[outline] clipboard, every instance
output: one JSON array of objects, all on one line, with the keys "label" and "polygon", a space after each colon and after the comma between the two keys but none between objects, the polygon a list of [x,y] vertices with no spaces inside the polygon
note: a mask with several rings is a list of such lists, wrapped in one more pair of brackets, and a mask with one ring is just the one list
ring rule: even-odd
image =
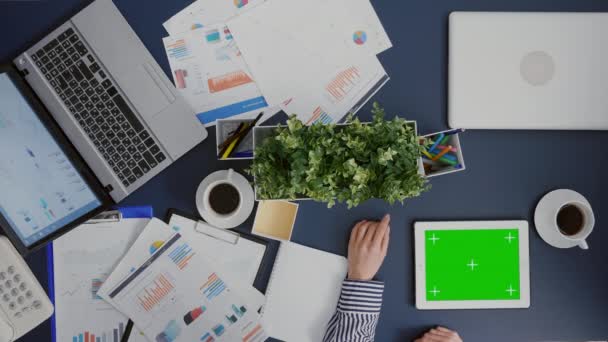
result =
[{"label": "clipboard", "polygon": [[[153,208],[150,206],[132,206],[130,207],[119,207],[114,210],[104,212],[94,217],[85,224],[95,224],[113,222],[118,222],[123,219],[136,218],[153,218]],[[54,268],[53,244],[51,243],[46,246],[47,273],[48,275],[48,294],[53,304],[55,305],[55,291]],[[54,313],[51,318],[51,337],[53,342],[57,342],[56,321],[56,314]],[[120,339],[123,342],[128,341],[133,325],[132,321],[128,320],[125,330]]]},{"label": "clipboard", "polygon": [[271,256],[269,245],[270,241],[266,239],[247,233],[212,227],[208,224],[200,217],[177,209],[172,208],[167,211],[167,213],[164,220],[168,225],[173,215],[175,215],[197,222],[205,224],[204,230],[197,226],[196,231],[199,233],[204,234],[210,237],[224,242],[228,245],[236,245],[239,239],[245,239],[260,245],[264,247],[264,252],[254,280],[252,285],[262,292],[256,284],[260,283],[268,267]]}]

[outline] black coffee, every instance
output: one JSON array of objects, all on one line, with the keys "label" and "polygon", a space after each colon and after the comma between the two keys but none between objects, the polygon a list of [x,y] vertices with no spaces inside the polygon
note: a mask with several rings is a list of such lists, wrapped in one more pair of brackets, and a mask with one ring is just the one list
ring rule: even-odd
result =
[{"label": "black coffee", "polygon": [[564,235],[570,236],[575,235],[580,232],[584,225],[584,218],[583,213],[577,206],[573,205],[566,205],[559,210],[557,217],[557,223],[560,230]]},{"label": "black coffee", "polygon": [[240,203],[240,196],[238,190],[233,186],[229,184],[224,183],[215,186],[210,192],[209,197],[209,202],[212,210],[219,214],[224,215],[230,214],[235,211],[238,207]]}]

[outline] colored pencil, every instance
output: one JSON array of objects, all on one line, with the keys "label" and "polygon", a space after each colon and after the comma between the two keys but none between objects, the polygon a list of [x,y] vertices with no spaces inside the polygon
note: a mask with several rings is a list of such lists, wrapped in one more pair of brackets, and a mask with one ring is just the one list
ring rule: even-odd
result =
[{"label": "colored pencil", "polygon": [[427,165],[436,166],[442,166],[444,165],[436,161],[434,161],[430,159],[423,158],[422,160],[423,164]]},{"label": "colored pencil", "polygon": [[439,160],[441,158],[449,152],[450,152],[451,146],[449,146],[445,148],[433,157],[432,160],[435,161]]},{"label": "colored pencil", "polygon": [[[437,145],[437,148],[442,149],[444,149],[449,146],[443,145]],[[453,152],[458,152],[458,149],[454,147],[450,146],[451,147],[450,151]]]},{"label": "colored pencil", "polygon": [[[443,159],[447,159],[456,162],[458,161],[458,159],[457,157],[450,154],[446,154],[439,158],[441,159],[439,160]],[[437,155],[434,153],[428,153],[432,156],[431,157],[430,159],[433,160],[433,158]]]},{"label": "colored pencil", "polygon": [[427,150],[422,150],[422,152],[427,158],[431,159],[433,158],[433,154],[432,156]]},{"label": "colored pencil", "polygon": [[453,166],[458,164],[458,162],[456,161],[445,158],[445,155],[443,158],[442,156],[439,160],[445,163]]},{"label": "colored pencil", "polygon": [[436,148],[437,144],[438,146],[440,142],[443,138],[444,137],[444,133],[440,133],[437,137],[435,141],[432,146],[427,150],[430,152],[434,152]]}]

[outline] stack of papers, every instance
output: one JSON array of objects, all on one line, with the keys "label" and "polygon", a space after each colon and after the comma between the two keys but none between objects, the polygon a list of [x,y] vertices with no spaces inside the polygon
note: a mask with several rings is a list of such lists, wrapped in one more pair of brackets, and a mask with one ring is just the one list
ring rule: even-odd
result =
[{"label": "stack of papers", "polygon": [[200,122],[206,126],[214,125],[216,120],[225,118],[242,119],[254,119],[261,110],[265,113],[263,119],[266,120],[279,111],[280,107],[270,108],[250,74],[244,61],[225,23],[230,18],[255,6],[260,0],[240,0],[234,1],[207,0],[195,2],[164,23],[164,27],[170,35],[162,40],[168,57],[175,85],[193,108]]},{"label": "stack of papers", "polygon": [[[236,274],[234,270],[219,268],[207,250],[201,249],[194,230],[181,228],[177,223],[171,227],[156,219],[152,219],[112,271],[96,294],[106,302],[131,319],[148,340],[160,342],[204,341],[231,341],[258,342],[266,340],[267,336],[261,324],[259,310],[264,301],[264,296],[252,286],[243,282],[243,272]],[[248,267],[240,269],[246,271]]]},{"label": "stack of papers", "polygon": [[[97,341],[95,337],[107,342],[119,342],[126,329],[128,318],[98,296],[98,290],[116,265],[123,257],[148,223],[150,219],[140,218],[138,219],[124,219],[119,222],[107,222],[95,224],[85,224],[71,231],[53,242],[52,246],[53,274],[55,314],[55,337],[52,341]],[[138,332],[132,331],[128,342],[144,342],[149,341]]]},{"label": "stack of papers", "polygon": [[213,125],[215,120],[223,118],[252,118],[264,110],[266,119],[282,109],[288,114],[295,114],[306,124],[339,122],[348,112],[356,113],[389,79],[376,55],[393,46],[369,0],[309,0],[305,1],[291,0],[197,0],[163,24],[170,36],[163,39],[175,84],[192,106],[201,122],[206,125]]}]

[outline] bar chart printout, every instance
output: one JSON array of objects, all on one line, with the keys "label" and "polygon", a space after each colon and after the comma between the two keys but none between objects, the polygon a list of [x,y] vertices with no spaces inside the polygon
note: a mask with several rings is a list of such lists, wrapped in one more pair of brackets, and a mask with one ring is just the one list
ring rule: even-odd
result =
[{"label": "bar chart printout", "polygon": [[317,123],[328,124],[333,122],[333,120],[330,115],[326,112],[320,107],[317,107],[314,111],[312,116],[306,123],[306,125],[311,125]]},{"label": "bar chart printout", "polygon": [[209,301],[218,296],[226,289],[225,283],[218,277],[216,273],[212,273],[209,277],[206,283],[205,282],[201,288],[203,293]]},{"label": "bar chart printout", "polygon": [[97,334],[87,331],[81,333],[73,337],[72,342],[120,342],[123,335],[125,326],[124,323],[120,323],[118,326],[110,331],[102,332]]},{"label": "bar chart printout", "polygon": [[91,296],[93,300],[101,300],[101,296],[100,298],[97,293],[103,284],[103,280],[100,278],[95,278],[91,280]]},{"label": "bar chart printout", "polygon": [[168,256],[179,269],[182,270],[188,265],[188,263],[195,253],[190,246],[186,243],[180,245],[168,254]]},{"label": "bar chart printout", "polygon": [[333,102],[338,102],[344,99],[351,90],[356,87],[357,83],[361,77],[358,67],[353,66],[340,72],[325,88],[330,97]]},{"label": "bar chart printout", "polygon": [[[187,257],[191,243],[179,233],[175,233],[150,257],[114,287],[109,294],[118,309],[133,320],[134,325],[153,341],[159,342],[198,341],[226,341],[261,342],[266,340],[266,335],[258,322],[260,318],[256,311],[246,309],[252,300],[240,297],[236,292],[231,291],[229,285],[208,265],[205,257],[196,252],[190,260],[188,268],[180,269],[175,265]],[[149,245],[147,241],[142,246],[142,252],[147,252]]]},{"label": "bar chart printout", "polygon": [[147,312],[153,309],[165,298],[174,290],[174,286],[170,279],[168,275],[161,273],[154,278],[151,283],[146,286],[141,290],[137,296],[138,301],[141,307]]}]

